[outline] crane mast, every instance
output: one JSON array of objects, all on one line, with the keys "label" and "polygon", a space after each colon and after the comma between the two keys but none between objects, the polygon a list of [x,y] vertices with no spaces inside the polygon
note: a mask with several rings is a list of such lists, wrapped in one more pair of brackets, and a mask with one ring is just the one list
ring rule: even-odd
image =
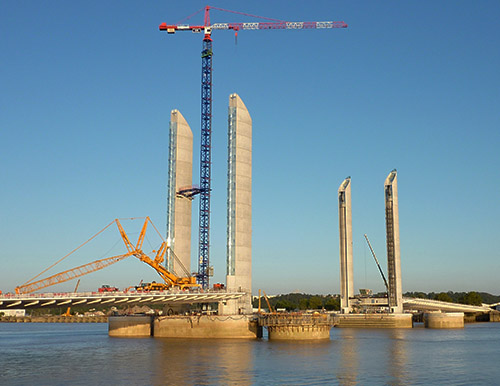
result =
[{"label": "crane mast", "polygon": [[[211,36],[212,30],[234,30],[236,37],[239,30],[295,29],[345,28],[347,24],[342,21],[304,22],[291,22],[222,9],[216,7],[206,6],[188,18],[204,10],[204,25],[167,24],[163,23],[159,25],[159,30],[172,34],[178,31],[190,31],[196,33],[204,33],[202,53],[201,110],[201,137],[200,160],[200,195],[199,218],[198,282],[204,290],[209,288],[210,252],[210,204],[211,182],[211,145],[212,123],[212,40]],[[268,20],[265,22],[237,23],[210,23],[210,9],[218,10]]]},{"label": "crane mast", "polygon": [[201,139],[200,162],[200,195],[199,218],[199,249],[198,254],[199,260],[198,277],[198,282],[204,289],[208,289],[209,285],[210,219],[211,168],[212,100],[212,40],[210,34],[206,33],[203,41],[202,62],[201,113]]}]

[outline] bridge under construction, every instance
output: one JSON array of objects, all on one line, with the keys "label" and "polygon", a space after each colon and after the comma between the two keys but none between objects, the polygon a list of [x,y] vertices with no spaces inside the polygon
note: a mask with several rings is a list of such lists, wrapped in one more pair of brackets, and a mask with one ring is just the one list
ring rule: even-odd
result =
[{"label": "bridge under construction", "polygon": [[[0,295],[0,310],[25,309],[45,309],[54,307],[159,305],[164,307],[185,306],[197,304],[216,304],[217,315],[199,315],[194,319],[192,315],[109,317],[109,333],[113,336],[145,336],[207,338],[260,338],[263,325],[279,339],[328,339],[331,326],[411,328],[413,324],[411,311],[427,312],[431,328],[463,328],[463,313],[491,313],[489,305],[474,306],[403,297],[401,270],[397,177],[396,170],[391,171],[384,183],[388,281],[384,278],[388,296],[381,298],[356,296],[354,292],[352,239],[351,178],[345,179],[338,189],[340,278],[340,312],[336,314],[279,314],[270,309],[268,315],[254,314],[252,305],[252,118],[241,97],[235,93],[229,95],[228,114],[228,145],[226,282],[224,288],[210,289],[209,282],[213,268],[210,263],[211,131],[212,105],[212,30],[230,30],[236,33],[240,30],[347,28],[344,22],[287,22],[276,20],[259,23],[210,23],[209,10],[215,7],[205,7],[205,25],[160,25],[159,30],[172,34],[180,31],[203,32],[202,69],[202,98],[200,164],[200,185],[194,185],[192,177],[193,159],[193,134],[188,123],[179,110],[172,110],[169,131],[169,153],[167,203],[167,228],[165,237],[152,225],[161,239],[161,243],[149,253],[143,252],[143,244],[150,221],[147,216],[137,241],[133,244],[118,219],[111,222],[116,224],[126,249],[126,253],[96,261],[40,279],[41,275],[53,266],[16,288],[16,294]],[[67,293],[35,293],[40,290],[72,280],[112,265],[130,256],[137,258],[154,269],[163,281],[137,286],[131,291],[81,292]],[[192,200],[200,194],[198,272],[191,271],[191,230]],[[362,315],[358,309],[372,310]],[[383,311],[374,313],[375,307]]]}]

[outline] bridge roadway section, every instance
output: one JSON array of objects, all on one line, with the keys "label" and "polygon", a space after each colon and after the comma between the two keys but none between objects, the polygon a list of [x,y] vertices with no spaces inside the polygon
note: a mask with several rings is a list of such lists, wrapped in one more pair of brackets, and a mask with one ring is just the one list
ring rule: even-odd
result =
[{"label": "bridge roadway section", "polygon": [[403,298],[403,305],[405,310],[431,311],[454,312],[475,313],[488,312],[492,311],[491,305],[484,304],[480,306],[476,306],[463,304],[453,303],[446,302],[428,299],[414,298]]},{"label": "bridge roadway section", "polygon": [[[476,313],[486,313],[492,311],[492,305],[484,304],[480,306],[476,306],[463,304],[440,301],[428,299],[405,297],[403,299],[403,309],[406,311],[430,311],[453,312]],[[370,297],[366,298],[357,298],[353,299],[353,304],[360,306],[375,306],[388,307],[387,298]]]},{"label": "bridge roadway section", "polygon": [[[149,292],[145,293],[129,292],[115,292],[101,293],[95,292],[73,293],[48,293],[21,295],[7,294],[0,297],[0,310],[12,309],[48,308],[53,307],[85,305],[127,305],[176,304],[213,303],[241,298],[245,293],[220,291],[208,292],[183,292],[165,291],[163,292]],[[403,298],[404,311],[432,311],[478,313],[488,312],[492,310],[491,305],[474,306],[419,298]],[[387,298],[361,298],[356,302],[360,305],[372,306],[377,305],[382,306],[387,304]]]},{"label": "bridge roadway section", "polygon": [[0,295],[0,310],[42,308],[95,305],[107,305],[111,306],[128,305],[148,305],[161,304],[165,305],[180,304],[207,303],[214,303],[241,298],[245,293],[220,291],[214,292],[181,292],[165,291],[159,292],[132,293],[118,292],[98,293],[94,292],[76,293],[48,293],[17,295],[13,294]]}]

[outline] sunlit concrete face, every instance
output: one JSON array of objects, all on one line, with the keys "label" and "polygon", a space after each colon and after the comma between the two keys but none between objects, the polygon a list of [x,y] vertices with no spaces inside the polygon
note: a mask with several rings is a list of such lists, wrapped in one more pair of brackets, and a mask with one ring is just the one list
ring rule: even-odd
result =
[{"label": "sunlit concrete face", "polygon": [[399,229],[398,199],[397,180],[397,173],[394,169],[388,176],[385,181],[384,187],[385,195],[386,227],[387,257],[388,265],[389,307],[393,313],[403,313],[403,303],[401,269],[400,242]]},{"label": "sunlit concrete face", "polygon": [[350,298],[354,296],[353,275],[353,254],[352,250],[353,246],[352,235],[352,221],[351,198],[351,183],[350,176],[343,181],[338,190],[339,210],[339,235],[340,257],[340,275],[341,309],[342,314],[351,312]]},{"label": "sunlit concrete face", "polygon": [[[191,250],[191,221],[192,201],[188,198],[176,194],[183,188],[189,188],[192,186],[193,150],[193,135],[191,129],[182,115],[178,110],[172,110],[171,114],[170,129],[169,154],[169,174],[167,200],[167,241],[177,257],[188,272],[190,272]],[[167,269],[172,270],[179,275],[184,276],[185,273],[170,253],[167,256]]]},{"label": "sunlit concrete face", "polygon": [[252,205],[251,201],[252,197],[252,120],[246,106],[237,94],[231,94],[229,98],[228,157],[228,185],[227,240],[227,275],[226,279],[228,290],[246,292],[246,296],[236,301],[228,302],[223,311],[227,314],[243,313],[247,314],[252,312],[251,297],[252,283],[251,261],[252,215],[251,211]]}]

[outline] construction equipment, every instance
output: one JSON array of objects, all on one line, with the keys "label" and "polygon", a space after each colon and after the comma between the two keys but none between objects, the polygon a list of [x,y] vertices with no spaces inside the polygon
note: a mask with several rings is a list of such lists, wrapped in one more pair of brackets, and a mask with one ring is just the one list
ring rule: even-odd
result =
[{"label": "construction equipment", "polygon": [[[73,279],[102,269],[126,258],[130,256],[134,256],[152,267],[160,276],[165,281],[161,285],[161,289],[164,290],[176,287],[181,289],[190,288],[198,288],[201,286],[196,283],[196,277],[190,276],[184,266],[180,265],[187,275],[180,277],[169,271],[161,264],[164,260],[165,254],[168,248],[166,241],[163,241],[158,251],[152,251],[157,254],[153,260],[141,250],[142,246],[145,237],[148,224],[151,220],[147,216],[135,247],[130,241],[119,220],[116,219],[87,241],[27,282],[15,288],[16,294],[25,294],[34,292],[37,290],[68,281]],[[124,254],[108,258],[98,260],[69,270],[64,271],[46,278],[35,281],[32,281],[37,278],[87,243],[101,233],[113,223],[116,223],[122,239],[124,242],[128,252]],[[173,251],[172,256],[178,260]],[[156,232],[161,236],[158,231],[155,226]]]},{"label": "construction equipment", "polygon": [[168,247],[166,241],[163,241],[158,251],[152,251],[157,253],[154,260],[144,253],[141,249],[147,228],[148,224],[151,220],[147,216],[142,229],[136,247],[131,243],[126,233],[118,220],[116,220],[120,233],[128,251],[134,255],[135,257],[149,265],[157,272],[164,281],[164,283],[156,283],[155,290],[164,290],[169,289],[172,287],[177,287],[182,290],[188,288],[199,288],[201,284],[197,284],[195,276],[190,276],[188,271],[182,264],[173,251],[171,249],[171,254],[176,260],[179,265],[183,270],[186,276],[180,277],[169,271],[162,264]]},{"label": "construction equipment", "polygon": [[222,283],[217,283],[213,284],[213,290],[216,291],[220,291],[225,289],[225,285]]},{"label": "construction equipment", "polygon": [[102,285],[99,289],[98,287],[98,292],[101,293],[110,292],[114,292],[119,291],[119,288],[113,286],[107,285]]},{"label": "construction equipment", "polygon": [[[71,315],[71,307],[69,306],[66,311],[63,315],[63,316],[68,317],[72,316]],[[75,287],[74,293],[76,293],[81,280],[80,278],[77,282],[76,286]]]},{"label": "construction equipment", "polygon": [[[321,29],[346,28],[347,24],[342,21],[308,22],[290,22],[207,6],[182,20],[183,22],[204,10],[204,25],[187,25],[178,23],[171,25],[161,23],[158,30],[173,34],[179,31],[190,31],[196,33],[204,33],[202,52],[201,107],[201,138],[200,161],[200,179],[199,240],[199,253],[198,280],[204,289],[209,289],[209,273],[210,269],[209,258],[210,224],[211,163],[212,103],[212,58],[213,54],[211,34],[213,30],[233,30],[236,38],[239,30],[296,29]],[[211,9],[267,20],[265,22],[237,23],[219,23],[211,24],[209,14]]]},{"label": "construction equipment", "polygon": [[[276,312],[271,305],[269,300],[265,292],[266,291],[262,291],[263,294],[267,304],[268,305],[269,313],[276,313]],[[260,315],[261,311],[261,291],[259,288],[259,305],[258,312]]]},{"label": "construction equipment", "polygon": [[384,282],[387,292],[387,294],[389,290],[387,281],[380,265],[373,249],[366,234],[364,234],[364,236],[366,240],[372,254],[374,258],[380,273]]}]

